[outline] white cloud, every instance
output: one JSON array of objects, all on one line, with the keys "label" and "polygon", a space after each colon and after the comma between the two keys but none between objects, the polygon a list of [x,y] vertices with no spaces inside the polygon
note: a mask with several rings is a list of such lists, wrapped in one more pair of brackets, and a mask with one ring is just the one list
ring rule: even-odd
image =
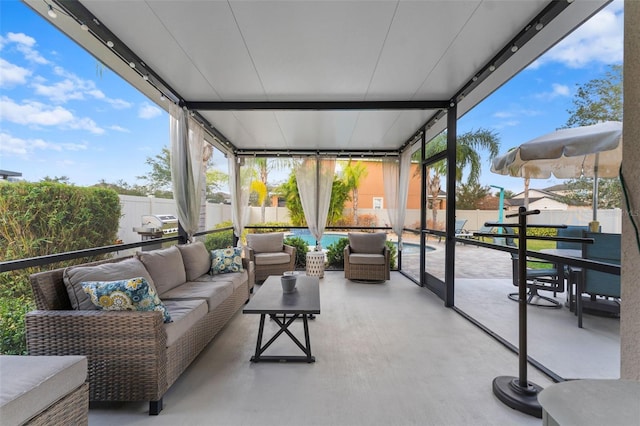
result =
[{"label": "white cloud", "polygon": [[144,119],[150,119],[155,117],[161,115],[162,111],[161,109],[148,103],[143,103],[140,107],[138,111],[138,117]]},{"label": "white cloud", "polygon": [[17,50],[23,54],[24,58],[30,62],[41,64],[45,64],[50,63],[33,47],[37,44],[35,39],[23,33],[15,33],[9,32],[3,42],[4,45],[11,43],[15,43]]},{"label": "white cloud", "polygon": [[85,99],[83,91],[79,89],[77,85],[70,80],[63,80],[52,85],[48,85],[36,82],[32,84],[36,94],[49,98],[52,101],[58,103],[64,103],[70,100],[81,100]]},{"label": "white cloud", "polygon": [[109,129],[120,132],[125,133],[130,133],[130,130],[117,125],[111,125],[113,126],[109,126]]},{"label": "white cloud", "polygon": [[39,138],[35,139],[23,139],[15,137],[7,133],[0,132],[0,151],[3,155],[24,156],[32,153],[37,150],[45,150],[61,152],[64,151],[79,151],[88,149],[86,143],[52,143]]},{"label": "white cloud", "polygon": [[542,112],[538,110],[528,109],[522,108],[517,105],[506,111],[498,111],[493,114],[493,117],[502,119],[511,118],[515,118],[524,116],[525,117],[531,117],[538,116],[542,114]]},{"label": "white cloud", "polygon": [[2,97],[0,100],[0,119],[23,125],[48,126],[57,126],[63,129],[73,129],[86,130],[95,134],[100,134],[104,133],[104,129],[100,128],[91,118],[76,118],[72,112],[60,106],[53,106],[47,105],[37,102],[26,101],[22,104],[18,104],[8,97]]},{"label": "white cloud", "polygon": [[560,62],[571,68],[582,68],[593,62],[608,64],[621,63],[623,59],[623,4],[622,0],[616,0],[589,20],[551,49],[547,53],[530,65],[530,69],[535,69],[547,62]]},{"label": "white cloud", "polygon": [[496,129],[502,129],[508,127],[513,127],[518,126],[521,122],[518,120],[507,120],[494,125],[492,127]]},{"label": "white cloud", "polygon": [[114,99],[108,98],[104,100],[111,105],[114,109],[124,109],[131,108],[133,105],[129,102],[121,99]]},{"label": "white cloud", "polygon": [[534,94],[534,98],[544,101],[549,101],[554,99],[558,97],[567,97],[571,94],[570,90],[568,86],[556,83],[553,83],[551,91]]},{"label": "white cloud", "polygon": [[27,82],[27,78],[33,73],[27,69],[11,63],[0,57],[0,87],[9,87],[9,86],[25,84]]},{"label": "white cloud", "polygon": [[495,113],[494,112],[493,117],[498,118],[509,118],[514,116],[514,113],[509,111],[499,111]]}]

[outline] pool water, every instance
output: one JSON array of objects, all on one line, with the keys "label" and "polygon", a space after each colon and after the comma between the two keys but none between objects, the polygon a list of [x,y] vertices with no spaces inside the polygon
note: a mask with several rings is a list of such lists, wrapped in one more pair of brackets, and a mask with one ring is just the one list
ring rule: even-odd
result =
[{"label": "pool water", "polygon": [[[322,238],[321,243],[323,249],[327,249],[329,245],[333,244],[343,238],[346,238],[346,234],[325,233]],[[289,235],[301,238],[310,246],[315,246],[316,242],[315,238],[309,233],[301,233],[297,232]],[[403,254],[419,253],[419,244],[403,242]],[[426,245],[426,251],[431,251],[435,248]],[[397,246],[396,242],[393,244]]]}]

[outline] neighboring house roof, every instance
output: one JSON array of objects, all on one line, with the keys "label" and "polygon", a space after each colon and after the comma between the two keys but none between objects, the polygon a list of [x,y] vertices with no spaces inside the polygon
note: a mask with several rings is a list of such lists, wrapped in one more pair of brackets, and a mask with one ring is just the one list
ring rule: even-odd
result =
[{"label": "neighboring house roof", "polygon": [[[549,191],[545,189],[529,189],[529,200],[533,199],[532,195],[542,194],[542,197],[537,197],[540,198],[547,197],[555,199],[559,198],[558,194],[555,192]],[[524,192],[520,192],[512,197],[511,199],[520,199],[524,198]]]},{"label": "neighboring house roof", "polygon": [[564,184],[559,184],[548,187],[543,189],[542,191],[554,193],[552,192],[564,192],[569,190],[569,186],[568,185],[563,183]]},{"label": "neighboring house roof", "polygon": [[6,180],[11,177],[21,177],[23,173],[19,172],[15,172],[6,170],[0,170],[0,179],[2,179]]}]

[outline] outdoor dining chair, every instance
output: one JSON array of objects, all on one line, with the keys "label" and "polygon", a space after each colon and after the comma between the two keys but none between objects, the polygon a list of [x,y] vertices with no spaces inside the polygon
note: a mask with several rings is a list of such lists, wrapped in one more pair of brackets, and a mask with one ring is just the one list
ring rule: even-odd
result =
[{"label": "outdoor dining chair", "polygon": [[[561,308],[561,303],[554,298],[559,293],[564,292],[564,273],[559,273],[557,265],[553,264],[549,267],[549,262],[531,258],[527,258],[527,265],[545,265],[544,267],[538,268],[527,267],[526,272],[527,298],[526,303],[532,305],[540,307],[557,308]],[[519,287],[519,258],[517,253],[511,253],[512,261],[512,282],[514,286]],[[516,247],[515,240],[515,234],[512,228],[508,227],[504,227],[504,241],[507,246]],[[519,301],[519,292],[508,293],[509,300]],[[539,294],[540,291],[546,291],[553,292],[553,298]]]},{"label": "outdoor dining chair", "polygon": [[[587,293],[592,302],[598,302],[598,297],[606,299],[599,301],[603,304],[608,302],[619,309],[621,293],[621,284],[620,275],[611,274],[584,268],[572,268],[572,275],[576,280],[576,313],[578,317],[578,326],[582,329],[582,317],[584,306],[582,294]],[[583,258],[600,262],[619,265],[621,261],[621,234],[617,234],[593,232],[583,232],[583,238],[593,238],[594,244],[583,244]]]}]

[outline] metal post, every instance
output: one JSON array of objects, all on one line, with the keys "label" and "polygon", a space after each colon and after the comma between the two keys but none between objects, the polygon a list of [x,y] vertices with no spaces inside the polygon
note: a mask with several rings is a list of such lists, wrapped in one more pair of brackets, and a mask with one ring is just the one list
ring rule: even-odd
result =
[{"label": "metal post", "polygon": [[[528,211],[522,205],[517,213],[518,219],[518,280],[519,328],[519,377],[505,376],[496,377],[493,381],[493,391],[497,398],[511,408],[542,419],[542,408],[537,398],[538,393],[542,391],[542,387],[527,380],[527,303],[526,298],[527,286],[526,282],[527,220],[526,216],[532,214],[539,214],[540,210]],[[511,217],[517,215],[507,215]]]},{"label": "metal post", "polygon": [[447,148],[446,155],[447,165],[446,226],[445,259],[445,306],[450,307],[454,306],[455,253],[455,198],[456,176],[456,153],[457,131],[457,105],[452,101],[447,112]]},{"label": "metal post", "polygon": [[[493,185],[489,186],[500,190],[499,201],[498,221],[499,223],[503,223],[504,200],[504,188],[499,186]],[[498,227],[498,233],[502,235],[503,229],[502,227]]]},{"label": "metal post", "polygon": [[426,138],[426,128],[422,128],[421,145],[421,156],[420,160],[422,181],[421,185],[420,222],[420,274],[419,283],[422,287],[426,286],[425,274],[426,274],[425,256],[426,236],[424,232],[427,223],[426,218],[426,208],[428,201],[426,183],[426,166],[425,162]]},{"label": "metal post", "polygon": [[527,388],[527,358],[528,354],[527,349],[527,304],[526,300],[527,296],[526,273],[526,248],[527,244],[526,235],[527,231],[526,229],[527,219],[525,214],[526,208],[522,206],[519,209],[519,217],[518,253],[518,278],[519,290],[518,294],[519,316],[519,385],[523,388]]}]

